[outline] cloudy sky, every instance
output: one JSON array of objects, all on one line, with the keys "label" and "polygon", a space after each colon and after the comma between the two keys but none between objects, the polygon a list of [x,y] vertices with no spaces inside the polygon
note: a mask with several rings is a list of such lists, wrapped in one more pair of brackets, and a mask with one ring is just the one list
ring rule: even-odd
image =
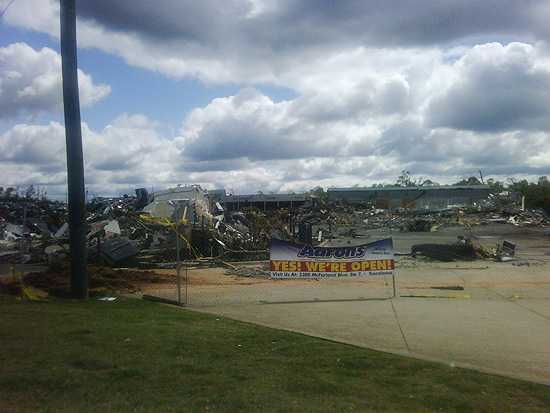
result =
[{"label": "cloudy sky", "polygon": [[[86,182],[90,193],[117,194],[141,186],[160,188],[180,183],[198,183],[209,188],[224,187],[235,193],[300,191],[316,186],[351,186],[394,181],[402,170],[446,184],[481,171],[500,180],[510,176],[533,178],[550,172],[550,1],[512,0],[338,0],[116,0],[77,1],[80,81]],[[57,0],[15,0],[0,19],[0,170],[3,184],[40,184],[53,195],[65,193],[66,173],[59,48],[59,5]],[[0,0],[0,11],[11,2]]]}]

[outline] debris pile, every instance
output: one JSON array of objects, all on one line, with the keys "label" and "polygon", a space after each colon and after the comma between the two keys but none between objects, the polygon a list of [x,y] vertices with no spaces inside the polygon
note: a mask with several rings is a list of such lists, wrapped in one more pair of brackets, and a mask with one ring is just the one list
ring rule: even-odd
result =
[{"label": "debris pile", "polygon": [[436,232],[445,228],[461,226],[467,228],[492,224],[508,224],[520,227],[544,227],[550,225],[550,217],[542,210],[522,210],[518,208],[512,208],[502,209],[474,207],[469,208],[459,207],[440,210],[419,210],[399,209],[394,211],[379,209],[372,205],[332,203],[316,210],[310,210],[296,218],[300,220],[306,220],[314,225],[314,233],[323,232],[325,238],[350,237],[361,237],[369,230],[386,230],[392,232]]},{"label": "debris pile", "polygon": [[[524,210],[494,197],[467,207],[457,206],[439,210],[383,209],[375,202],[360,202],[348,203],[342,200],[330,200],[313,196],[296,206],[267,209],[243,205],[237,210],[227,210],[222,198],[209,198],[209,194],[197,185],[181,186],[152,194],[143,188],[137,189],[135,196],[97,197],[88,202],[86,222],[88,226],[87,239],[89,262],[97,266],[155,268],[174,268],[177,258],[202,264],[206,262],[264,260],[268,259],[269,240],[273,237],[307,243],[319,244],[336,239],[349,242],[349,238],[368,237],[370,231],[417,232],[436,232],[448,227],[462,226],[467,229],[477,226],[493,224],[505,224],[523,227],[550,225],[550,218],[541,210]],[[66,203],[28,196],[23,197],[4,193],[0,198],[0,263],[44,263],[53,268],[66,265],[69,259],[67,209]],[[421,244],[413,246],[412,255],[447,261],[456,259],[495,258],[503,261],[513,259],[514,255],[508,246],[493,250],[485,249],[468,240],[462,239],[453,245]],[[265,275],[258,269],[251,272],[246,269],[241,276]]]},{"label": "debris pile", "polygon": [[62,237],[64,230],[63,225],[66,220],[67,209],[64,203],[43,199],[24,198],[13,196],[2,196],[0,200],[0,263],[33,263],[47,261],[48,247]]},{"label": "debris pile", "polygon": [[244,277],[263,278],[268,278],[270,275],[270,267],[268,262],[256,265],[236,266],[228,263],[224,263],[228,268],[225,273],[227,275],[232,275]]},{"label": "debris pile", "polygon": [[509,208],[510,209],[498,210],[484,210],[480,211],[464,210],[461,214],[460,222],[463,224],[473,226],[477,225],[500,224],[511,224],[520,227],[530,227],[550,225],[550,219],[543,210],[532,209],[528,210],[515,209]]},{"label": "debris pile", "polygon": [[478,259],[487,259],[502,262],[514,261],[514,265],[530,265],[524,260],[519,259],[515,256],[516,248],[516,244],[505,240],[500,243],[496,244],[494,248],[488,248],[472,238],[467,238],[459,236],[457,242],[450,244],[438,244],[434,243],[416,244],[411,247],[410,257],[415,258],[423,258],[431,260],[447,262],[456,261],[470,261]]},{"label": "debris pile", "polygon": [[415,258],[419,256],[425,257],[434,260],[446,262],[456,261],[458,260],[471,261],[480,258],[478,251],[470,240],[462,238],[459,239],[455,244],[441,244],[429,243],[413,245],[411,249],[411,255]]}]

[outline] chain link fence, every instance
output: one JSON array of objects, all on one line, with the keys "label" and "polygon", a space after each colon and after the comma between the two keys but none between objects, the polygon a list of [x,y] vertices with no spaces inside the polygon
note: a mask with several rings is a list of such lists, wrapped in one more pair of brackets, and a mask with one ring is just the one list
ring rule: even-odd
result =
[{"label": "chain link fence", "polygon": [[179,273],[177,268],[159,271],[169,272],[173,275],[172,282],[152,287],[146,293],[148,298],[199,308],[233,305],[245,305],[256,304],[340,301],[353,301],[392,298],[394,293],[392,277],[348,277],[313,279],[271,279],[269,275],[269,261],[235,262],[212,260],[182,262]]}]

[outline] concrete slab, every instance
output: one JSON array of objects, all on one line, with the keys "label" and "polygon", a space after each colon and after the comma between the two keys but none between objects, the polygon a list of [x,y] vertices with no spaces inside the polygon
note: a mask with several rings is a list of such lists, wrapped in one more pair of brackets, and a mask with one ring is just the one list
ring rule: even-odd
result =
[{"label": "concrete slab", "polygon": [[[426,299],[409,299],[401,298],[396,300],[343,302],[215,306],[199,308],[201,311],[222,315],[230,318],[293,331],[379,350],[422,358],[543,383],[550,384],[550,319],[545,319],[509,301]],[[392,310],[392,301],[396,312]]]},{"label": "concrete slab", "polygon": [[296,331],[315,336],[348,343],[402,354],[407,352],[407,347],[400,332],[391,304],[391,300],[379,300],[375,301],[329,302],[286,304],[241,305],[201,308],[202,311],[221,315],[235,319],[287,330]]},{"label": "concrete slab", "polygon": [[190,286],[190,302],[194,307],[205,306],[235,305],[246,304],[258,304],[264,302],[291,302],[345,300],[353,300],[369,298],[388,298],[392,296],[391,280],[378,279],[366,280],[359,280],[348,279],[344,280],[279,280],[268,283],[261,282],[244,285],[206,285]]},{"label": "concrete slab", "polygon": [[[514,303],[522,307],[527,309],[540,316],[549,320],[550,322],[550,296],[543,298],[517,299],[513,300]],[[549,292],[546,292],[546,295],[549,295]],[[549,345],[550,348],[550,342]]]},{"label": "concrete slab", "polygon": [[550,320],[542,318],[511,302],[503,300],[434,300],[400,299],[394,302],[403,331],[412,353],[456,362],[465,363],[488,369],[497,370],[503,374],[519,376],[528,379],[550,381]]},{"label": "concrete slab", "polygon": [[[398,268],[398,283],[401,295],[428,296],[434,298],[400,298],[395,300],[375,301],[367,299],[391,297],[391,283],[382,279],[354,279],[272,282],[251,282],[246,285],[191,286],[190,301],[192,308],[241,320],[298,332],[380,350],[458,365],[529,380],[550,384],[550,266],[516,267],[506,263],[477,262],[473,263],[422,263],[412,268]],[[465,286],[463,291],[436,289],[432,286]],[[280,304],[265,304],[266,301]]]},{"label": "concrete slab", "polygon": [[[390,297],[392,293],[391,281],[378,278],[365,279],[287,280],[281,282],[264,279],[231,278],[221,269],[197,269],[201,283],[189,287],[190,308],[232,318],[362,346],[539,382],[550,384],[550,243],[550,238],[545,238],[540,229],[520,229],[508,226],[480,227],[481,242],[490,247],[506,238],[518,244],[517,254],[521,260],[529,259],[529,266],[516,266],[513,262],[503,263],[486,260],[470,262],[429,262],[402,257],[397,261],[397,282],[401,295],[425,296],[433,298],[401,298],[394,300],[376,301],[367,299]],[[451,227],[436,233],[395,233],[371,234],[370,240],[392,235],[397,251],[409,251],[412,244],[430,242],[453,242],[461,231]],[[465,287],[457,291],[433,288],[453,286]]]}]

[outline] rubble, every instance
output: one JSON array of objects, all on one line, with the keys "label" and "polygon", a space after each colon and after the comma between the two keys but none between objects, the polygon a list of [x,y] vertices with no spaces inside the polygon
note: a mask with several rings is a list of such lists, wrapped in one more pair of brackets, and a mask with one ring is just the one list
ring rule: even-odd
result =
[{"label": "rubble", "polygon": [[[88,204],[87,226],[88,261],[96,266],[155,268],[175,268],[177,239],[181,239],[181,259],[205,265],[233,261],[267,260],[270,237],[315,244],[341,239],[345,243],[350,239],[369,237],[369,231],[410,232],[437,232],[449,227],[464,227],[465,233],[475,227],[493,224],[521,227],[543,227],[550,224],[550,218],[541,210],[524,210],[510,202],[504,202],[501,194],[466,206],[453,206],[443,209],[384,209],[372,202],[349,203],[316,196],[307,197],[296,206],[273,209],[243,206],[238,210],[233,210],[223,203],[223,197],[214,191],[204,191],[196,184],[150,193],[144,188],[136,189],[136,196],[95,197]],[[69,260],[67,210],[66,203],[29,197],[3,196],[0,200],[0,263],[43,263],[54,267],[64,265]],[[487,258],[503,261],[516,260],[511,242],[488,250],[469,239],[462,239],[454,244],[416,244],[411,251],[412,256],[447,261]],[[228,271],[241,276],[265,276],[265,268],[238,267]]]},{"label": "rubble", "polygon": [[483,246],[479,243],[472,239],[460,236],[455,244],[417,244],[412,246],[410,255],[414,258],[423,257],[433,260],[448,262],[460,260],[469,261],[479,259],[488,259],[501,262],[520,261],[515,265],[530,265],[524,260],[518,260],[515,256],[516,245],[510,242],[505,240],[501,243],[498,243],[495,248],[488,248]]},{"label": "rubble", "polygon": [[447,262],[462,260],[468,261],[475,260],[479,258],[478,252],[471,241],[463,239],[459,239],[455,244],[438,244],[430,243],[413,245],[411,249],[411,255],[414,257],[420,256],[435,260]]},{"label": "rubble", "polygon": [[496,257],[499,261],[504,262],[510,261],[514,260],[516,245],[510,242],[505,240],[500,244],[497,247],[495,254]]},{"label": "rubble", "polygon": [[126,237],[119,237],[117,238],[105,240],[100,249],[101,257],[111,265],[125,265],[131,262],[133,258],[137,255],[138,251],[135,245]]},{"label": "rubble", "polygon": [[247,277],[270,278],[270,269],[269,262],[267,262],[251,266],[250,265],[244,266],[237,266],[226,262],[222,263],[229,268],[225,272],[226,275],[233,275],[238,276]]},{"label": "rubble", "polygon": [[30,263],[43,262],[47,260],[44,250],[52,241],[55,235],[63,225],[67,212],[66,207],[63,203],[44,199],[35,199],[4,196],[0,198],[0,263]]}]

